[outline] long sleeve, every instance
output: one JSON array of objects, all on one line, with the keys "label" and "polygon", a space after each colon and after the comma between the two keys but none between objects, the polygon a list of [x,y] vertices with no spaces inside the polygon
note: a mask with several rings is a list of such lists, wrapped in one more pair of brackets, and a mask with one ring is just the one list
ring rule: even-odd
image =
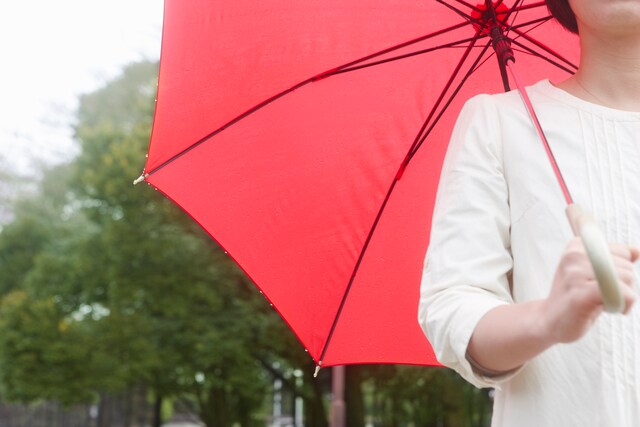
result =
[{"label": "long sleeve", "polygon": [[419,322],[431,344],[440,363],[457,371],[468,381],[478,387],[495,387],[518,372],[498,377],[487,377],[475,372],[466,357],[467,346],[478,321],[490,310],[502,304],[512,303],[509,280],[513,264],[510,247],[510,215],[507,184],[503,173],[502,149],[499,118],[491,96],[482,95],[469,100],[462,109],[454,129],[443,167],[432,222],[431,235],[423,272],[419,310]]}]

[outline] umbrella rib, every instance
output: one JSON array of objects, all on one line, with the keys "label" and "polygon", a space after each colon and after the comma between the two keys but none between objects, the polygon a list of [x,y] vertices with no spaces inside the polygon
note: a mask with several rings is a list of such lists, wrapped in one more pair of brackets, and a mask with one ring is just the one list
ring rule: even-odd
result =
[{"label": "umbrella rib", "polygon": [[511,21],[511,25],[507,25],[507,30],[505,33],[505,37],[508,37],[510,29],[512,28],[510,28],[515,22],[521,9],[518,8],[518,4],[523,2],[525,0],[516,0],[515,4],[514,5],[509,11],[507,15],[507,19],[509,18],[513,11],[515,11],[514,17]]},{"label": "umbrella rib", "polygon": [[314,81],[314,78],[310,78],[295,85],[290,88],[283,91],[260,103],[236,117],[219,128],[198,140],[196,142],[185,148],[148,172],[143,173],[143,177],[145,178],[157,172],[166,166],[212,138],[214,136],[253,113],[289,93],[305,85]]},{"label": "umbrella rib", "polygon": [[[459,71],[471,52],[476,40],[480,37],[480,31],[477,31],[476,36],[471,44],[469,45],[459,61],[452,75],[426,119],[408,151],[406,156],[393,180],[389,189],[370,229],[355,265],[334,319],[320,356],[318,360],[318,368],[322,365],[323,360],[344,307],[351,288],[367,249],[390,197],[397,182],[398,182],[413,148],[420,139],[420,136],[435,113],[438,107]],[[472,67],[476,65],[479,60],[490,45],[490,42],[475,61]],[[461,84],[457,89],[453,96],[459,91]],[[451,98],[447,103],[447,105],[451,102]],[[466,76],[470,75],[469,71]],[[438,119],[442,114],[441,112]]]},{"label": "umbrella rib", "polygon": [[530,37],[529,35],[515,27],[513,27],[513,31],[521,37],[555,57],[566,64],[573,68],[577,69],[577,66],[565,58],[564,57],[547,46]]},{"label": "umbrella rib", "polygon": [[[513,7],[512,10],[517,8],[517,10],[523,10],[532,9],[534,8],[546,6],[546,2],[545,1],[541,1],[539,2],[526,5],[516,6]],[[525,0],[521,0],[523,1]]]},{"label": "umbrella rib", "polygon": [[[435,0],[437,1],[471,23],[475,24],[483,28],[487,24],[483,21],[475,18],[450,4],[447,3],[443,0]],[[506,22],[515,9],[513,8],[509,9],[504,18],[499,20],[503,25],[507,26]],[[462,3],[478,12],[483,12],[481,9],[475,8],[470,5],[466,3]],[[503,0],[499,0],[495,6],[497,7],[498,5],[503,3]],[[459,0],[454,0],[459,2]]]},{"label": "umbrella rib", "polygon": [[482,66],[493,57],[495,56],[495,52],[492,52],[491,54],[487,56],[484,60],[476,65],[471,72],[472,73],[476,72]]},{"label": "umbrella rib", "polygon": [[342,65],[326,71],[315,76],[310,79],[311,81],[315,81],[323,79],[339,73],[344,69],[391,52],[426,40],[461,28],[469,24],[468,22],[460,22],[462,23],[455,24],[451,26],[403,43],[390,47],[366,56]]},{"label": "umbrella rib", "polygon": [[447,3],[443,0],[435,0],[439,3],[440,3],[454,12],[466,20],[470,23],[474,23],[481,26],[484,24],[482,22],[474,18],[468,14],[448,3]]},{"label": "umbrella rib", "polygon": [[355,278],[355,277],[374,232],[379,222],[381,215],[385,208],[396,183],[398,180],[394,178],[390,188],[387,193],[379,210],[361,251],[344,294],[328,335],[324,345],[320,356],[318,360],[318,366],[321,366],[325,355],[343,309],[350,290]]},{"label": "umbrella rib", "polygon": [[[520,11],[539,7],[544,5],[547,3],[543,2],[517,7],[517,3],[525,0],[518,0],[511,9],[510,8],[503,18],[498,21],[507,28],[507,33],[512,28],[517,28],[538,22],[541,18],[538,18],[518,25],[508,24],[508,20],[513,13],[514,12],[518,13]],[[442,0],[435,0],[437,1],[471,23],[481,26],[481,27],[485,25],[483,21],[476,19]],[[551,19],[551,16],[541,19],[546,20]],[[502,4],[502,1],[498,2]]]},{"label": "umbrella rib", "polygon": [[382,50],[339,66],[328,70],[302,81],[291,87],[265,100],[239,115],[217,129],[206,135],[174,155],[149,171],[144,171],[140,179],[146,178],[151,175],[157,172],[166,166],[212,138],[213,137],[246,117],[282,97],[308,84],[331,76],[340,73],[342,69],[353,66],[354,65],[399,49],[418,43],[433,37],[438,36],[463,27],[469,24],[468,22],[462,22],[451,26],[417,38]]},{"label": "umbrella rib", "polygon": [[464,43],[468,43],[476,40],[480,38],[486,38],[486,35],[482,35],[478,37],[471,37],[442,45],[421,50],[398,56],[374,62],[361,65],[339,70],[333,74],[340,74],[365,68],[410,57],[432,52],[440,49],[458,47],[463,48],[461,47],[467,48],[467,45],[463,45]]},{"label": "umbrella rib", "polygon": [[463,5],[477,12],[481,13],[483,10],[479,8],[478,7],[466,2],[467,1],[459,0],[453,0],[456,1],[458,3]]},{"label": "umbrella rib", "polygon": [[[515,11],[517,17],[517,13],[522,10],[538,7],[543,5],[546,3],[543,2],[530,5],[522,6],[518,8],[514,5],[506,14],[504,18],[500,20],[500,23],[507,28],[507,34],[512,28],[514,29],[538,23],[539,22],[545,22],[553,18],[550,15],[545,17],[533,19],[517,25],[511,24],[507,22],[512,13]],[[465,12],[459,10],[448,4],[443,2],[443,0],[435,0],[449,8],[463,18],[467,20],[471,23],[482,27],[486,24],[484,22],[464,13]],[[525,0],[517,0],[521,2]]]},{"label": "umbrella rib", "polygon": [[[535,8],[546,6],[546,4],[544,1],[536,2],[538,3],[522,4],[525,0],[519,0],[511,7],[511,11],[519,12],[522,10],[537,9]],[[521,3],[520,7],[517,3]]]},{"label": "umbrella rib", "polygon": [[470,68],[449,98],[442,109],[429,128],[421,138],[419,142],[408,156],[404,168],[405,168],[420,148],[428,136],[434,128],[448,107],[455,98],[455,97],[459,92],[464,84],[475,70],[479,67],[480,60],[491,45],[491,42],[484,46],[484,47],[482,52],[471,66]]},{"label": "umbrella rib", "polygon": [[515,25],[511,25],[508,29],[508,31],[517,29],[535,24],[536,25],[532,28],[528,29],[527,31],[531,31],[532,29],[536,28],[541,24],[545,23],[551,20],[553,16],[547,16],[534,19]]},{"label": "umbrella rib", "polygon": [[524,52],[542,59],[559,68],[573,75],[577,69],[572,63],[571,65],[575,69],[570,69],[558,62],[540,53],[535,51],[531,48],[521,43],[516,40],[513,40],[513,43],[526,51]]},{"label": "umbrella rib", "polygon": [[[489,60],[493,57],[495,56],[495,52],[493,52],[489,55],[472,70],[472,73],[476,71],[481,67]],[[522,49],[516,49],[512,47],[513,51],[536,56],[537,55],[539,56],[539,54],[534,54],[529,51]],[[527,32],[529,32],[534,29],[538,27],[547,21],[547,19],[543,19],[543,20],[533,27],[527,30]],[[513,39],[509,39],[512,41],[520,37],[521,36],[518,36]]]},{"label": "umbrella rib", "polygon": [[[547,4],[543,1],[531,4],[518,6],[518,3],[521,3],[525,0],[518,0],[511,8],[507,14],[505,19],[508,18],[513,11],[517,11],[531,9],[546,5]],[[464,5],[477,12],[482,12],[483,10],[479,8],[461,0],[453,0]],[[504,0],[498,0],[494,6],[495,8],[505,2]]]},{"label": "umbrella rib", "polygon": [[[482,31],[478,28],[476,35],[476,40],[470,44],[467,49],[463,54],[460,59],[447,83],[444,87],[422,126],[410,148],[401,166],[399,173],[401,175],[406,167],[412,154],[411,153],[419,142],[422,134],[430,123],[446,94],[470,53],[477,39],[479,39]],[[482,51],[472,66],[472,68],[477,64],[486,51],[491,42],[489,42]],[[435,121],[436,124],[444,109],[437,117]],[[445,109],[451,101],[451,98],[444,107]],[[433,122],[431,129],[436,125]],[[459,90],[459,86],[455,93]]]},{"label": "umbrella rib", "polygon": [[[548,17],[544,18],[538,19],[539,22],[535,23],[532,27],[527,29],[526,31],[522,32],[522,34],[527,34],[549,21],[552,17]],[[512,41],[514,41],[524,36],[521,35],[517,35],[516,37],[508,39]],[[530,21],[527,25],[534,23]],[[519,28],[518,26],[514,26],[514,28]]]}]

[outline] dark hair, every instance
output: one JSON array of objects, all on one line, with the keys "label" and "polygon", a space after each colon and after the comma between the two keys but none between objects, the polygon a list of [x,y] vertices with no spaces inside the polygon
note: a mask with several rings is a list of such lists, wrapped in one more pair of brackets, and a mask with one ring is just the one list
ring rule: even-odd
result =
[{"label": "dark hair", "polygon": [[577,21],[575,15],[570,6],[568,0],[546,0],[547,6],[550,12],[557,21],[565,28],[569,31],[573,33],[578,34],[578,30]]}]

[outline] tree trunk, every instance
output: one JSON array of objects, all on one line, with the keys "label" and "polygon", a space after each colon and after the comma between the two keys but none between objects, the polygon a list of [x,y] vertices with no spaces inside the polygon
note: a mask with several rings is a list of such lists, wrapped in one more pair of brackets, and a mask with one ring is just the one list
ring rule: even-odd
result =
[{"label": "tree trunk", "polygon": [[131,427],[131,422],[133,413],[132,408],[132,401],[135,397],[135,388],[131,388],[121,395],[121,401],[123,406],[122,410],[123,414],[123,427]]},{"label": "tree trunk", "polygon": [[152,427],[161,427],[162,423],[162,403],[163,399],[161,395],[156,391],[153,408]]},{"label": "tree trunk", "polygon": [[104,393],[100,393],[99,407],[97,421],[97,427],[111,427],[111,398],[107,393],[103,392]]},{"label": "tree trunk", "polygon": [[229,412],[225,390],[222,388],[212,387],[209,391],[204,407],[201,407],[199,415],[202,421],[205,423],[206,427],[227,427],[230,425]]},{"label": "tree trunk", "polygon": [[328,422],[324,404],[321,386],[319,380],[311,375],[312,371],[306,367],[303,370],[305,384],[309,384],[312,391],[311,399],[305,399],[304,411],[305,415],[305,427],[328,427]]},{"label": "tree trunk", "polygon": [[445,425],[453,427],[460,427],[464,426],[464,397],[459,386],[458,387],[455,383],[447,382],[446,387],[443,391],[442,399],[445,412]]},{"label": "tree trunk", "polygon": [[133,402],[133,411],[134,415],[133,422],[136,427],[143,427],[148,426],[150,417],[150,407],[148,399],[148,387],[144,385],[141,385],[136,388],[135,398]]},{"label": "tree trunk", "polygon": [[390,427],[398,427],[398,413],[397,415],[398,407],[398,401],[396,396],[392,394],[391,398],[390,403],[391,401],[390,419],[391,423],[390,422]]},{"label": "tree trunk", "polygon": [[241,427],[249,427],[252,425],[251,420],[252,407],[247,398],[240,396],[238,400],[238,420]]},{"label": "tree trunk", "polygon": [[352,365],[346,366],[345,383],[345,395],[346,417],[346,425],[350,427],[364,427],[365,423],[364,415],[364,406],[362,388],[363,377],[362,374],[362,366]]}]

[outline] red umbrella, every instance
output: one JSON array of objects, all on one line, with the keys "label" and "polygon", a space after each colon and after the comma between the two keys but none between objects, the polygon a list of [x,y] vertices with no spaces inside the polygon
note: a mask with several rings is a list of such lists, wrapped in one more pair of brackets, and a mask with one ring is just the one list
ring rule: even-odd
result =
[{"label": "red umbrella", "polygon": [[433,204],[450,131],[464,100],[478,93],[493,93],[505,90],[488,29],[492,26],[510,38],[525,85],[546,77],[559,80],[575,69],[578,53],[576,39],[551,21],[544,1],[500,0],[475,5],[462,0],[260,0],[166,0],[158,95],[153,131],[145,171],[142,177],[189,213],[235,260],[281,314],[317,363],[327,366],[354,363],[438,364],[416,320],[422,264],[428,243]]}]

